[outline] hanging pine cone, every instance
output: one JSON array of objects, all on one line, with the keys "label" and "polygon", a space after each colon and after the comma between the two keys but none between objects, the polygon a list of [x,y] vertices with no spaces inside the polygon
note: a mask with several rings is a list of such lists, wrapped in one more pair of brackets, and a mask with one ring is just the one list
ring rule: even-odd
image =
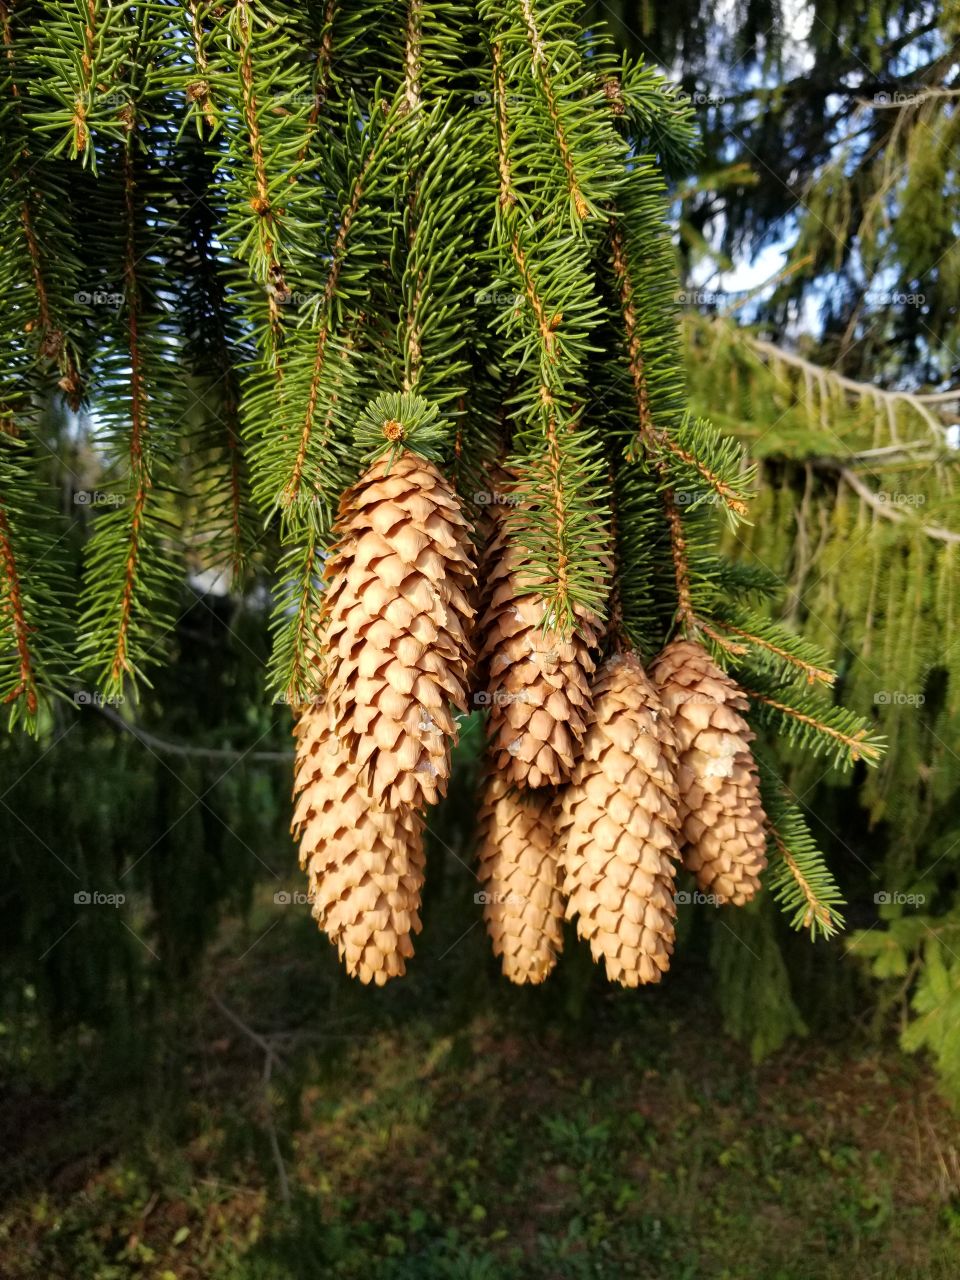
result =
[{"label": "hanging pine cone", "polygon": [[405,972],[405,960],[413,955],[412,935],[420,931],[419,906],[424,875],[423,818],[413,810],[378,810],[356,764],[351,762],[332,731],[326,706],[307,707],[297,720],[293,831],[300,840],[300,865],[307,872],[314,917],[336,946],[349,973],[363,982],[381,984]]},{"label": "hanging pine cone", "polygon": [[603,665],[593,685],[591,723],[569,786],[563,792],[558,832],[563,842],[564,893],[567,897],[567,918],[576,917],[579,936],[589,941],[594,960],[605,964],[607,978],[628,987],[659,981],[668,968],[674,944],[675,897],[674,882],[679,852],[679,813],[675,737],[657,693],[635,655],[615,655]]},{"label": "hanging pine cone", "polygon": [[467,597],[476,583],[466,522],[454,491],[432,463],[406,451],[391,463],[378,460],[342,498],[336,529],[337,540],[328,562],[325,619],[330,650],[331,681],[328,693],[338,738],[366,775],[374,802],[393,808],[435,803],[446,790],[456,725],[450,706],[466,712],[472,608]]},{"label": "hanging pine cone", "polygon": [[568,637],[544,626],[546,604],[542,597],[521,591],[522,554],[511,542],[503,521],[483,558],[489,569],[485,604],[479,626],[481,648],[478,661],[479,678],[490,709],[488,729],[490,755],[495,767],[509,782],[534,788],[563,783],[570,775],[584,735],[589,704],[589,679],[596,666],[590,652],[597,644],[599,620],[590,610],[577,605],[577,629]]},{"label": "hanging pine cone", "polygon": [[478,859],[478,878],[483,890],[484,916],[495,954],[502,957],[503,974],[515,984],[540,983],[551,973],[562,947],[563,902],[561,893],[558,848],[554,826],[554,794],[544,792],[533,796],[516,792],[498,771],[487,776],[478,821],[481,837]]},{"label": "hanging pine cone", "polygon": [[757,769],[749,746],[755,736],[740,713],[748,707],[747,697],[698,644],[678,639],[666,646],[651,669],[663,702],[673,721],[680,752],[679,778],[685,866],[695,873],[700,890],[740,906],[754,896],[760,885],[759,875],[766,865],[765,816],[760,799]]}]

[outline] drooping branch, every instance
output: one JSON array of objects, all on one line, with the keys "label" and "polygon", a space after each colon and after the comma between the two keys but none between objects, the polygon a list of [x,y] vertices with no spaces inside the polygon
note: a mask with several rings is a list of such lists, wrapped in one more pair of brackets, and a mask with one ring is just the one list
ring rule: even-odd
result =
[{"label": "drooping branch", "polygon": [[570,143],[560,115],[558,97],[550,76],[550,65],[545,43],[538,27],[533,0],[520,0],[520,5],[530,45],[532,67],[535,78],[541,87],[553,126],[558,149],[566,176],[568,188],[575,212],[580,220],[584,220],[590,216],[590,208],[583,195],[575,169]]},{"label": "drooping branch", "polygon": [[259,116],[260,110],[256,89],[257,81],[253,60],[254,41],[250,0],[236,0],[237,25],[240,43],[239,71],[242,105],[256,190],[250,204],[263,229],[260,240],[266,264],[268,316],[268,330],[270,337],[270,354],[276,378],[282,377],[282,358],[283,326],[279,302],[287,293],[283,266],[277,253],[274,225],[279,213],[272,205]]},{"label": "drooping branch", "polygon": [[13,546],[10,526],[3,502],[0,497],[0,562],[5,589],[6,600],[0,601],[0,612],[7,615],[17,652],[19,668],[19,681],[4,699],[4,704],[9,704],[24,696],[29,715],[35,715],[38,707],[37,679],[30,640],[31,629],[26,617],[23,596],[23,586],[17,558]]},{"label": "drooping branch", "polygon": [[850,759],[855,762],[861,758],[874,762],[881,758],[881,752],[878,746],[868,740],[868,730],[863,728],[852,734],[848,734],[811,715],[767,695],[741,685],[743,692],[756,701],[781,713],[819,734],[832,738],[849,751]]},{"label": "drooping branch", "polygon": [[[909,516],[893,504],[885,502],[872,491],[854,471],[842,466],[836,469],[840,477],[870,508],[886,519],[898,523],[912,523]],[[924,524],[919,524],[918,528],[926,536],[934,540],[952,544],[960,544],[960,533],[943,527]]]},{"label": "drooping branch", "polygon": [[123,274],[126,298],[128,351],[130,364],[130,433],[129,460],[134,489],[119,615],[111,667],[111,677],[115,682],[131,670],[129,659],[129,640],[136,586],[138,581],[144,516],[151,484],[146,450],[149,427],[148,402],[140,328],[141,297],[137,267],[140,259],[137,250],[137,207],[133,152],[135,127],[132,122],[123,153],[125,240]]},{"label": "drooping branch", "polygon": [[[803,659],[780,646],[720,619],[716,624],[723,629],[746,640],[750,644],[768,651],[781,660],[800,669],[806,676],[808,683],[812,684],[817,681],[830,685],[835,683],[835,673]],[[720,637],[714,636],[719,642]]]}]

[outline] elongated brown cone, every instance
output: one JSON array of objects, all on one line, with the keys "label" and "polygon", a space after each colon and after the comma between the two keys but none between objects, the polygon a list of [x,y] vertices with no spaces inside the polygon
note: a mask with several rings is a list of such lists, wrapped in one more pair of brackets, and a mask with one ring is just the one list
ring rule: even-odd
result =
[{"label": "elongated brown cone", "polygon": [[542,597],[521,592],[522,554],[511,542],[503,521],[484,556],[484,564],[489,566],[485,606],[479,623],[480,647],[477,678],[485,687],[480,695],[490,707],[488,730],[490,759],[508,782],[534,788],[563,783],[572,771],[586,728],[590,699],[589,684],[595,665],[590,650],[597,645],[598,618],[588,609],[577,607],[577,629],[569,637],[544,627],[546,604]]},{"label": "elongated brown cone", "polygon": [[375,804],[392,808],[435,803],[446,789],[457,726],[450,706],[466,712],[468,675],[472,653],[469,637],[474,611],[467,598],[476,581],[466,522],[454,491],[433,464],[407,452],[390,465],[381,459],[342,498],[337,525],[338,539],[327,565],[327,597],[323,616],[330,650],[330,700],[334,727],[341,744],[364,771]]},{"label": "elongated brown cone", "polygon": [[755,736],[740,713],[748,704],[746,696],[698,644],[678,639],[667,646],[655,661],[652,672],[664,704],[673,721],[680,752],[679,777],[685,866],[695,873],[701,891],[740,906],[753,897],[760,886],[760,873],[766,865],[765,814],[760,800],[757,769],[749,746]]},{"label": "elongated brown cone", "polygon": [[378,810],[357,766],[339,746],[331,729],[328,709],[322,705],[303,710],[296,725],[295,806],[293,829],[300,842],[300,866],[307,872],[314,917],[336,946],[349,973],[364,982],[380,985],[405,972],[405,960],[413,955],[412,935],[420,931],[419,906],[424,875],[423,818],[413,810]]},{"label": "elongated brown cone", "polygon": [[679,854],[679,801],[675,736],[653,685],[634,655],[615,655],[606,661],[594,682],[591,721],[572,780],[562,793],[558,831],[564,843],[562,858],[568,919],[576,916],[578,934],[589,942],[595,961],[604,963],[608,979],[629,987],[658,982],[668,968],[674,945],[676,908],[674,883]]},{"label": "elongated brown cone", "polygon": [[551,973],[562,947],[563,902],[560,885],[560,869],[553,814],[554,794],[523,795],[511,787],[499,771],[488,775],[478,819],[481,839],[478,857],[478,878],[482,888],[485,921],[495,955],[502,957],[503,975],[516,984],[539,984]]}]

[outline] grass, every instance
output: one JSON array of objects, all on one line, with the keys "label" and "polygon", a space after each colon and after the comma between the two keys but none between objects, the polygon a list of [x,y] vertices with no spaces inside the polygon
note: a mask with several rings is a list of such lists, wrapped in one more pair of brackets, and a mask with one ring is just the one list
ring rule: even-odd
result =
[{"label": "grass", "polygon": [[486,981],[478,929],[448,970],[437,960],[390,991],[367,993],[339,977],[328,949],[300,921],[252,940],[238,927],[211,962],[193,1022],[171,1030],[170,1045],[182,1071],[168,1089],[59,1101],[38,1091],[5,1099],[0,1120],[9,1132],[15,1108],[21,1129],[0,1230],[0,1274],[11,1280],[417,1280],[702,1280],[921,1280],[960,1275],[960,1122],[938,1097],[924,1063],[862,1041],[797,1043],[758,1068],[722,1034],[695,971],[681,971],[657,992],[621,993],[598,987],[575,1018],[565,1006],[567,991],[524,992]]}]

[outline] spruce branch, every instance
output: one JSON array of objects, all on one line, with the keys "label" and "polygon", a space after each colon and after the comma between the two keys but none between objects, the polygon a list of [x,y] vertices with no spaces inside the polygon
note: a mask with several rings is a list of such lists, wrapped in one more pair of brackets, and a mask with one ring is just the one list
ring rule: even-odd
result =
[{"label": "spruce branch", "polygon": [[[862,759],[868,764],[874,765],[881,759],[884,738],[874,734],[862,718],[850,710],[824,703],[799,691],[793,691],[788,702],[786,693],[777,698],[763,689],[747,685],[737,678],[743,690],[755,704],[755,713],[760,722],[784,733],[788,740],[810,755],[816,756],[825,751],[832,753],[835,766],[848,766]],[[760,682],[760,672],[749,675],[754,686]]]},{"label": "spruce branch", "polygon": [[550,75],[550,62],[544,40],[539,28],[533,0],[520,0],[520,7],[530,46],[530,54],[534,77],[541,87],[555,134],[556,142],[563,166],[573,210],[577,218],[582,220],[590,216],[591,210],[581,188],[576,172],[571,148],[560,112],[558,97]]},{"label": "spruce branch", "polygon": [[8,727],[22,724],[29,732],[37,732],[43,700],[63,690],[68,667],[65,620],[70,618],[68,589],[56,553],[66,531],[52,520],[42,478],[30,442],[17,434],[12,423],[0,432],[0,706],[8,707]]},{"label": "spruce branch", "polygon": [[769,844],[771,866],[767,879],[768,887],[795,931],[808,930],[812,941],[819,937],[828,939],[844,928],[843,906],[844,898],[821,852],[817,847],[800,809],[778,777],[769,759],[761,752],[758,757],[763,801],[768,820]]},{"label": "spruce branch", "polygon": [[[815,647],[783,628],[765,621],[759,624],[751,619],[751,630],[737,625],[723,617],[716,617],[715,622],[721,630],[744,641],[734,652],[745,653],[752,647],[760,651],[760,656],[769,658],[774,670],[782,671],[785,667],[794,673],[799,672],[807,684],[812,685],[818,682],[828,685],[834,684],[837,675],[826,665],[827,657]],[[720,644],[729,644],[701,623],[702,628]]]},{"label": "spruce branch", "polygon": [[3,691],[2,704],[8,707],[22,699],[29,719],[35,719],[39,704],[36,667],[31,642],[31,628],[26,616],[21,575],[18,558],[14,550],[10,523],[1,495],[0,498],[0,565],[2,572],[1,613],[5,616],[7,627],[11,633],[16,654],[16,681],[10,689]]}]

